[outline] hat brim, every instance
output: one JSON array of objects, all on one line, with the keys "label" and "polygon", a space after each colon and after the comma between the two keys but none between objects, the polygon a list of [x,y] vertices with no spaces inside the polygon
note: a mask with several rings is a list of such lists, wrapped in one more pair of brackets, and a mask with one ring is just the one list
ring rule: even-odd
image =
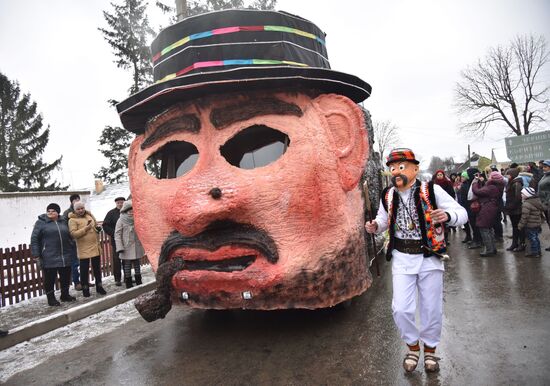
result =
[{"label": "hat brim", "polygon": [[144,132],[147,120],[161,112],[168,107],[176,103],[205,96],[228,92],[245,91],[291,87],[296,88],[317,89],[325,93],[334,93],[346,96],[358,104],[370,96],[371,92],[371,86],[356,76],[323,68],[283,66],[263,66],[261,67],[242,67],[220,71],[204,72],[176,78],[160,83],[154,84],[124,100],[116,106],[123,126],[130,131],[140,135]]}]

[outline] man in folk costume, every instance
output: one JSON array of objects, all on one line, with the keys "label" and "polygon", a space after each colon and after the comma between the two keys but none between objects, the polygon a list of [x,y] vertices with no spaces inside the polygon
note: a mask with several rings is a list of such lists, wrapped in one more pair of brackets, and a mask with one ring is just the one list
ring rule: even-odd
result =
[{"label": "man in folk costume", "polygon": [[[389,243],[386,257],[388,261],[392,260],[393,294],[392,306],[394,319],[402,338],[408,346],[408,351],[403,362],[403,366],[407,372],[414,371],[418,363],[420,351],[420,340],[424,345],[424,365],[427,372],[439,371],[438,357],[434,354],[441,337],[443,302],[443,275],[444,267],[442,259],[446,250],[444,231],[444,226],[460,226],[468,220],[466,210],[462,207],[438,185],[431,182],[421,182],[416,179],[419,169],[414,153],[409,148],[393,149],[388,156],[386,165],[390,168],[393,187],[385,188],[381,196],[381,203],[376,219],[366,223],[365,227],[368,233],[381,233],[389,229]],[[415,319],[417,289],[421,327],[417,328]]]}]

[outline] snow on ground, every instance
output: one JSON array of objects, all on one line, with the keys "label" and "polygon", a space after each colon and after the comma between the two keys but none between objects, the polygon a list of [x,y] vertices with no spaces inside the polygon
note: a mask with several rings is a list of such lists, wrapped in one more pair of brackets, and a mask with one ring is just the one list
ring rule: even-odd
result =
[{"label": "snow on ground", "polygon": [[[71,285],[70,294],[78,299],[76,302],[62,302],[60,307],[48,307],[45,295],[24,300],[19,303],[9,305],[0,308],[0,329],[11,330],[19,326],[69,310],[83,304],[87,304],[102,298],[102,296],[96,294],[95,290],[92,285],[92,296],[88,298],[84,298],[81,291],[75,291]],[[113,276],[108,276],[103,278],[103,286],[109,295],[126,290],[124,286],[116,287]],[[149,265],[144,265],[141,271],[144,283],[155,280],[153,271]],[[60,295],[60,291],[56,291],[57,299]]]},{"label": "snow on ground", "polygon": [[53,356],[71,349],[99,335],[108,333],[131,320],[141,317],[134,306],[134,299],[122,304],[63,327],[4,350],[0,351],[0,383],[4,383],[8,379],[17,373],[34,367],[44,362]]}]

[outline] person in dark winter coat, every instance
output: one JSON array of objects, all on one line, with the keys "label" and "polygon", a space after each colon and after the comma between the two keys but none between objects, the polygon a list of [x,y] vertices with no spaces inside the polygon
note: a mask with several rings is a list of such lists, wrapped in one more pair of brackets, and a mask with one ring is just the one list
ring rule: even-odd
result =
[{"label": "person in dark winter coat", "polygon": [[[82,287],[80,281],[79,265],[80,265],[78,258],[76,254],[76,249],[75,247],[72,263],[72,271],[71,269],[73,283],[76,290],[82,290]],[[74,204],[80,201],[81,199],[79,194],[73,194],[69,196],[70,203],[70,207],[63,212],[63,216],[68,223],[69,218],[69,214],[74,212]]]},{"label": "person in dark winter coat", "polygon": [[[550,228],[550,160],[546,160],[542,162],[542,167],[543,175],[540,180],[538,184],[538,194],[544,209],[545,209],[545,213],[546,221]],[[550,248],[546,248],[547,251],[550,251]]]},{"label": "person in dark winter coat", "polygon": [[[454,188],[453,183],[446,175],[444,170],[438,169],[432,176],[432,182],[442,187],[444,191],[450,195],[454,199],[456,199],[456,194]],[[448,236],[450,231],[451,227],[445,227],[445,240],[447,244],[450,244]]]},{"label": "person in dark winter coat", "polygon": [[529,162],[528,164],[530,173],[532,173],[533,177],[531,186],[533,187],[536,192],[537,192],[539,182],[543,176],[543,171],[537,166],[535,162]]},{"label": "person in dark winter coat", "polygon": [[[469,206],[467,197],[471,182],[468,175],[467,171],[463,171],[460,176],[461,182],[457,192],[457,200],[459,204],[467,210]],[[472,240],[471,228],[468,220],[464,225],[464,229],[466,236],[462,243],[470,243]]]},{"label": "person in dark winter coat", "polygon": [[446,175],[444,171],[445,170],[439,169],[433,174],[432,178],[432,182],[441,186],[452,198],[456,199],[456,195],[453,187],[453,183]]},{"label": "person in dark winter coat", "polygon": [[506,201],[504,209],[506,213],[510,218],[512,226],[512,243],[506,250],[517,252],[525,250],[525,235],[524,231],[519,229],[518,225],[521,218],[522,204],[521,191],[523,188],[523,179],[519,175],[520,170],[517,168],[511,168],[506,171],[506,175],[509,180],[509,182],[506,187]]},{"label": "person in dark winter coat", "polygon": [[526,236],[530,244],[530,252],[524,256],[527,257],[541,257],[541,247],[538,235],[541,231],[542,218],[544,209],[541,202],[534,189],[530,187],[522,188],[521,194],[524,201],[522,207],[522,213],[520,222],[518,226],[521,229],[525,229]]},{"label": "person in dark winter coat", "polygon": [[[471,208],[471,204],[475,200],[467,197],[467,204],[466,208],[468,215],[468,222],[472,230],[472,240],[469,245],[467,249],[474,249],[481,248],[482,244],[482,239],[480,231],[476,224],[476,220],[477,214]],[[469,178],[470,183],[466,186],[468,187],[467,196],[469,192],[471,185],[476,177],[477,176],[481,175],[479,169],[471,167],[467,169],[467,173]]]},{"label": "person in dark winter coat", "polygon": [[34,259],[37,259],[44,274],[44,288],[46,292],[47,299],[50,306],[59,306],[60,304],[55,297],[55,290],[54,285],[58,274],[61,288],[61,301],[73,301],[77,299],[70,295],[69,291],[71,272],[71,266],[75,248],[75,244],[70,235],[66,219],[59,214],[61,210],[58,204],[52,203],[48,205],[46,214],[40,215],[34,226],[31,237],[31,253]]},{"label": "person in dark winter coat", "polygon": [[495,237],[493,228],[499,209],[499,200],[501,200],[504,186],[503,176],[498,172],[492,171],[487,182],[483,187],[481,176],[475,178],[472,184],[473,193],[477,196],[482,207],[476,217],[476,225],[480,231],[485,249],[479,256],[485,257],[496,255]]},{"label": "person in dark winter coat", "polygon": [[118,253],[116,249],[115,234],[115,230],[116,224],[120,216],[120,211],[124,205],[125,199],[124,197],[116,197],[115,200],[116,207],[110,210],[107,214],[102,224],[104,232],[110,236],[111,245],[112,251],[112,261],[113,273],[116,285],[121,287],[121,262]]}]

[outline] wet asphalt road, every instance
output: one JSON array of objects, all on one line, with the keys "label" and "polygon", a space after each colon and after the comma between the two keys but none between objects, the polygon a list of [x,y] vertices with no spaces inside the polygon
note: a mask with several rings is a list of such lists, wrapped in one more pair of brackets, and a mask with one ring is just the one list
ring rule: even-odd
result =
[{"label": "wet asphalt road", "polygon": [[[405,351],[391,316],[391,278],[389,265],[381,261],[382,275],[368,292],[355,299],[350,307],[325,310],[265,312],[243,311],[220,312],[189,310],[178,307],[172,310],[165,319],[149,324],[142,320],[133,320],[113,332],[99,336],[32,369],[15,375],[6,382],[12,385],[43,385],[56,384],[81,385],[420,385],[550,385],[550,252],[545,252],[542,258],[534,259],[503,251],[506,245],[501,245],[498,257],[480,258],[477,250],[466,250],[460,242],[464,234],[457,232],[451,236],[451,262],[447,264],[445,288],[445,313],[442,343],[438,349],[442,368],[438,374],[425,374],[421,363],[413,374],[405,374],[400,365]],[[542,239],[543,247],[550,245],[550,236],[546,227]]]}]

